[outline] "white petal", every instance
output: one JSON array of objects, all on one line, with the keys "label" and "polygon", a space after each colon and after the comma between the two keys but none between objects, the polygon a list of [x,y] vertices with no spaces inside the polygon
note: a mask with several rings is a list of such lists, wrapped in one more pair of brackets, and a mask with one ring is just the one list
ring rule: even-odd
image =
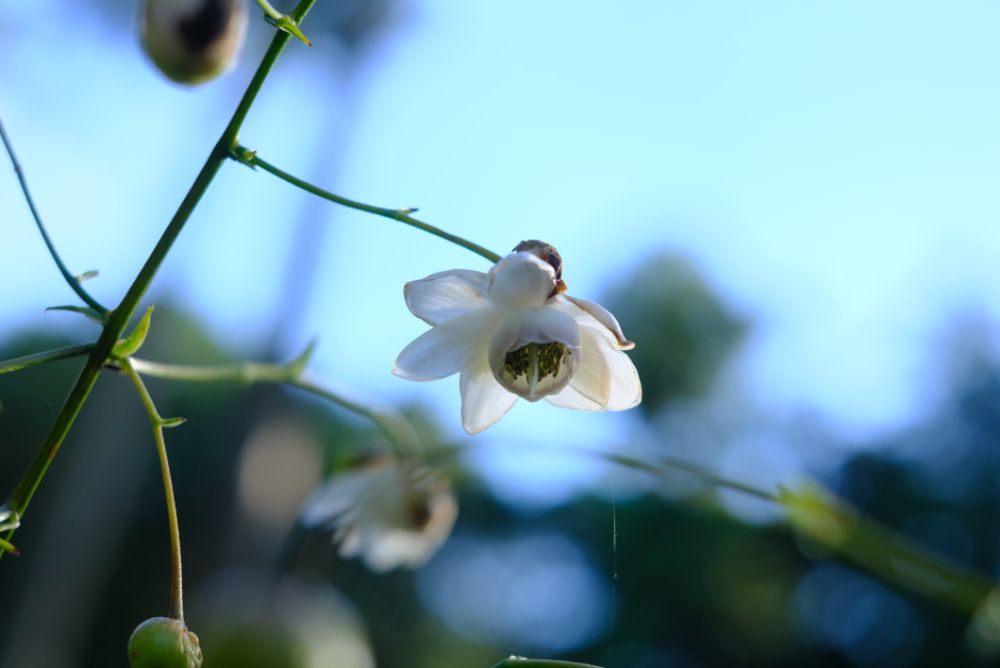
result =
[{"label": "white petal", "polygon": [[486,273],[469,270],[451,270],[430,275],[423,279],[407,283],[404,287],[404,296],[407,306],[414,315],[431,325],[435,325],[463,314],[470,310],[486,306]]},{"label": "white petal", "polygon": [[614,316],[608,310],[596,303],[566,295],[562,295],[553,301],[556,307],[570,314],[582,324],[593,326],[595,323],[607,332],[614,339],[619,350],[631,350],[636,344],[626,339],[619,324]]},{"label": "white petal", "polygon": [[591,327],[580,327],[582,344],[581,349],[581,358],[570,384],[576,391],[602,408],[607,406],[610,399],[612,387],[612,375],[605,351],[611,352],[608,340]]},{"label": "white petal", "polygon": [[558,394],[547,398],[553,405],[582,410],[604,410],[619,411],[629,409],[640,403],[642,394],[641,385],[638,374],[628,355],[616,348],[614,342],[604,329],[582,326],[581,333],[583,342],[581,359],[568,387]]},{"label": "white petal", "polygon": [[358,470],[340,474],[329,480],[317,489],[304,504],[298,520],[305,526],[310,527],[325,525],[333,525],[337,519],[350,509],[355,503],[357,498],[370,483],[371,475],[368,471]]},{"label": "white petal", "polygon": [[605,409],[604,406],[586,397],[572,387],[572,383],[558,393],[545,397],[545,400],[554,405],[559,407],[579,410],[592,411],[601,411]]},{"label": "white petal", "polygon": [[627,410],[639,404],[642,398],[642,389],[638,373],[633,363],[627,354],[610,346],[600,348],[608,365],[611,377],[611,387],[606,409],[613,411]]},{"label": "white petal", "polygon": [[463,370],[460,379],[460,389],[462,401],[462,420],[464,429],[470,434],[479,433],[495,423],[512,408],[517,399],[516,395],[510,393],[499,385],[492,374],[484,351],[475,364]]},{"label": "white petal", "polygon": [[483,309],[470,312],[439,324],[410,343],[398,356],[393,371],[395,375],[411,380],[424,381],[443,378],[459,371],[467,364],[477,350],[485,351],[488,344],[488,337],[497,319],[497,315],[493,309]]},{"label": "white petal", "polygon": [[581,342],[580,327],[572,317],[562,311],[549,307],[521,308],[510,312],[496,328],[489,342],[489,365],[494,370],[499,369],[507,352],[529,343],[539,343],[558,342],[564,344],[574,353],[574,357],[578,359]]},{"label": "white petal", "polygon": [[528,252],[516,252],[504,257],[490,270],[487,280],[490,301],[506,306],[515,307],[542,306],[556,286],[554,267]]}]

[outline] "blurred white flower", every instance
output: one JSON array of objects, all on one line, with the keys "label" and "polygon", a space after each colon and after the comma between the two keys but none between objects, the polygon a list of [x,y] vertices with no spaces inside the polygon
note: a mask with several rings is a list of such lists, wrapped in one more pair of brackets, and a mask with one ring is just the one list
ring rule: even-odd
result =
[{"label": "blurred white flower", "polygon": [[230,68],[242,46],[247,28],[246,0],[146,0],[142,9],[142,44],[150,58],[162,73],[172,80],[180,83],[193,84],[208,80]]},{"label": "blurred white flower", "polygon": [[434,327],[409,344],[397,358],[393,374],[414,381],[436,380],[460,372],[463,427],[472,435],[496,423],[521,397],[533,402],[543,398],[554,405],[583,410],[625,410],[641,402],[641,386],[635,367],[624,352],[635,345],[626,339],[612,314],[597,304],[562,294],[566,288],[561,279],[561,258],[553,247],[540,241],[524,241],[486,273],[467,270],[448,270],[405,285],[404,294],[410,311]]},{"label": "blurred white flower", "polygon": [[333,541],[339,548],[339,554],[346,558],[360,557],[370,570],[382,572],[401,566],[415,568],[426,562],[448,537],[457,518],[457,503],[447,480],[426,466],[387,455],[373,459],[359,467],[336,474],[322,485],[306,502],[300,516],[301,523],[308,527],[325,527],[334,529]]}]

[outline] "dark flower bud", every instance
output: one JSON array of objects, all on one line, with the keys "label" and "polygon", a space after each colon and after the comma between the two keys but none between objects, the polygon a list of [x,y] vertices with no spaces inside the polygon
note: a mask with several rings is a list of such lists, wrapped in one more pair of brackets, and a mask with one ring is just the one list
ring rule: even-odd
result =
[{"label": "dark flower bud", "polygon": [[157,68],[173,81],[189,84],[199,83],[213,78],[229,68],[234,62],[243,42],[247,26],[247,11],[243,0],[145,0],[142,10],[142,45]]}]

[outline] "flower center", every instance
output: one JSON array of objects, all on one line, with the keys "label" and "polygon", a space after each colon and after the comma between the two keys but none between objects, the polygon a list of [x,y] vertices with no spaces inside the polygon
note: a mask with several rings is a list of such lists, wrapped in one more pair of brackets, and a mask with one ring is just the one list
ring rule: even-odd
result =
[{"label": "flower center", "polygon": [[571,375],[571,353],[567,346],[558,342],[529,343],[508,352],[505,357],[497,379],[505,389],[531,401],[535,401],[547,395],[556,393],[566,385]]}]

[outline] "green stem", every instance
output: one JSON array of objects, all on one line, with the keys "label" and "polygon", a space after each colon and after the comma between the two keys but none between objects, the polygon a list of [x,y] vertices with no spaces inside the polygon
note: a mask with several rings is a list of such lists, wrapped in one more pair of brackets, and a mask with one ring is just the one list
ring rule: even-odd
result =
[{"label": "green stem", "polygon": [[[30,466],[11,496],[8,507],[22,517],[36,490],[93,388],[101,370],[109,359],[113,348],[174,242],[228,155],[230,147],[235,145],[239,130],[265,80],[290,37],[287,32],[278,31],[220,139],[212,150],[190,189],[142,268],[119,305],[109,316],[84,368]],[[316,0],[301,0],[291,16],[297,21],[301,20]],[[13,533],[11,529],[4,537],[8,541]]]},{"label": "green stem", "polygon": [[263,10],[269,21],[271,23],[280,29],[292,34],[306,44],[311,46],[311,42],[300,30],[298,26],[298,21],[294,17],[286,16],[278,11],[266,0],[256,0],[259,7]]},{"label": "green stem", "polygon": [[594,665],[568,661],[540,659],[534,659],[512,656],[494,665],[492,668],[601,668]]},{"label": "green stem", "polygon": [[[227,150],[235,148],[238,144],[238,133],[253,103],[263,84],[288,41],[291,35],[283,30],[279,30],[273,39],[271,44],[235,111],[218,144],[224,145]],[[297,24],[301,22],[314,4],[316,0],[301,0],[289,17]]]},{"label": "green stem", "polygon": [[475,243],[414,218],[411,214],[416,209],[391,209],[366,204],[342,197],[314,185],[288,173],[260,158],[254,152],[243,147],[234,147],[233,158],[254,167],[259,167],[265,171],[305,191],[337,204],[353,209],[373,214],[394,220],[424,231],[458,245],[471,251],[494,263],[498,261],[501,256]]},{"label": "green stem", "polygon": [[47,351],[31,354],[7,360],[0,362],[0,375],[43,364],[64,359],[86,355],[92,351],[94,344],[90,343],[64,347]]},{"label": "green stem", "polygon": [[284,15],[275,9],[273,7],[267,0],[256,0],[257,3],[267,16],[275,21],[276,21],[283,17]]},{"label": "green stem", "polygon": [[131,362],[137,370],[147,376],[176,381],[211,383],[234,382],[248,385],[258,383],[281,384],[298,389],[333,403],[348,411],[368,419],[382,431],[400,455],[420,450],[420,438],[409,422],[404,416],[374,409],[354,401],[303,377],[305,354],[288,364],[272,364],[249,362],[231,365],[201,366],[167,364],[132,358]]},{"label": "green stem", "polygon": [[132,382],[139,395],[151,423],[161,470],[168,518],[172,567],[172,581],[170,611],[170,617],[184,621],[182,563],[179,524],[168,458],[163,431],[165,421],[159,414],[152,399],[139,374],[128,359],[119,362]]},{"label": "green stem", "polygon": [[89,294],[82,286],[78,278],[70,272],[58,253],[47,231],[28,188],[27,181],[2,122],[0,122],[0,138],[12,163],[23,194],[36,225],[51,256],[69,287],[88,305],[104,317],[109,311]]},{"label": "green stem", "polygon": [[748,484],[722,477],[698,465],[680,459],[668,457],[659,459],[656,463],[647,462],[627,456],[604,452],[593,451],[592,454],[612,463],[657,475],[663,475],[672,469],[680,471],[696,477],[711,485],[739,492],[764,500],[776,502],[780,499],[778,493],[758,488]]},{"label": "green stem", "polygon": [[417,452],[422,449],[420,437],[406,418],[401,415],[387,415],[385,411],[378,411],[348,399],[330,390],[301,378],[287,384],[290,386],[331,402],[349,411],[366,418],[378,426],[395,448],[398,455],[403,456]]},{"label": "green stem", "polygon": [[12,544],[5,540],[0,539],[0,552],[4,553],[8,553],[12,554],[16,556],[20,554],[17,548]]},{"label": "green stem", "polygon": [[653,464],[614,453],[587,451],[592,455],[613,463],[661,477],[673,469],[691,474],[714,486],[726,488],[775,503],[784,511],[788,526],[798,535],[805,536],[823,545],[837,555],[852,562],[885,580],[966,614],[973,615],[993,590],[995,583],[983,576],[938,557],[853,508],[816,484],[796,492],[785,487],[774,493],[721,477],[697,465],[670,457]]}]

